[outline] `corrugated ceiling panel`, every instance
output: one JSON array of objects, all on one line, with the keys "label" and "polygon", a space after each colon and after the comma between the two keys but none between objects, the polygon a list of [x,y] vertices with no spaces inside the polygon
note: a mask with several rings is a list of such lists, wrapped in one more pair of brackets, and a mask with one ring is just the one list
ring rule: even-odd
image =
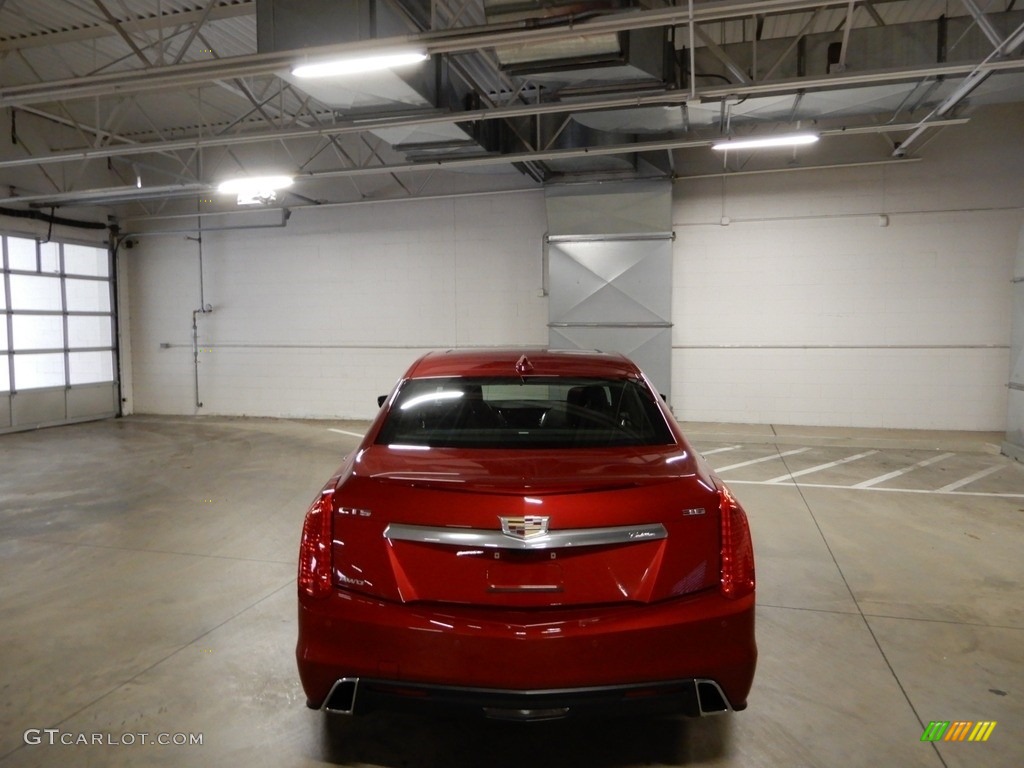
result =
[{"label": "corrugated ceiling panel", "polygon": [[[64,0],[8,0],[3,6],[3,30],[0,34],[0,49],[18,48],[29,64],[14,73],[4,73],[3,84],[53,80],[102,72],[135,70],[143,66],[140,58],[105,19],[95,6]],[[203,11],[205,3],[182,0],[143,0],[129,4],[131,15],[126,15],[118,3],[106,5],[123,22],[129,22],[124,30],[151,63],[161,63],[160,44],[164,44],[163,63],[171,63],[193,28],[192,20]],[[182,61],[193,61],[212,58],[210,47],[221,58],[254,53],[256,49],[255,3],[250,0],[226,0],[215,5],[215,9],[230,9],[244,15],[208,19]],[[130,25],[132,21],[156,19],[158,6],[165,18],[163,32],[155,28],[140,29]],[[174,16],[180,13],[192,13],[187,23],[175,24]],[[211,45],[203,44],[204,37]]]},{"label": "corrugated ceiling panel", "polygon": [[[846,19],[847,9],[841,5],[820,10],[809,29],[805,29],[805,24],[812,18],[813,10],[802,12],[765,16],[761,39],[792,37],[803,32],[813,34],[834,31],[842,31]],[[898,0],[894,2],[875,2],[873,6],[886,25],[935,19],[942,15],[966,15],[967,11],[959,2],[942,0]],[[725,44],[751,41],[755,34],[755,24],[753,18],[705,25],[705,29],[716,43]],[[876,26],[875,20],[863,6],[857,6],[854,18],[854,27],[867,27]],[[686,32],[684,27],[679,39],[685,40]]]},{"label": "corrugated ceiling panel", "polygon": [[[105,16],[94,3],[83,0],[7,0],[4,4],[4,25],[0,35],[0,41],[4,41],[33,36],[108,26]],[[176,14],[203,10],[207,3],[194,0],[134,0],[130,3],[109,2],[105,4],[118,21],[125,22],[153,19],[160,15],[172,17]],[[221,0],[215,7],[243,7],[254,6],[253,0]],[[173,19],[168,18],[166,24],[173,24]]]}]

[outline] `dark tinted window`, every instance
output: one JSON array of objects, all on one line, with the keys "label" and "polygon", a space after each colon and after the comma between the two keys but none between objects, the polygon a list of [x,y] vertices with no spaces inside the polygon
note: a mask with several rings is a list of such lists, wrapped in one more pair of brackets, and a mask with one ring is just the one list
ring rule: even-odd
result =
[{"label": "dark tinted window", "polygon": [[403,444],[442,447],[486,447],[490,448],[638,446],[672,444],[673,437],[648,388],[640,381],[553,377],[516,378],[439,378],[411,380],[402,387],[376,442],[382,444]]}]

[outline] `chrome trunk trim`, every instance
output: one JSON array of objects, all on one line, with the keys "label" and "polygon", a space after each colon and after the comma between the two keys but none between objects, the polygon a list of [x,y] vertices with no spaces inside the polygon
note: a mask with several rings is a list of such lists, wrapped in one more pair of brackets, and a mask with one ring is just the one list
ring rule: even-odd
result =
[{"label": "chrome trunk trim", "polygon": [[665,539],[668,533],[662,524],[645,524],[629,526],[556,530],[528,538],[515,538],[498,530],[476,529],[436,526],[423,526],[391,523],[384,530],[384,537],[390,541],[402,541],[482,549],[525,550],[544,550],[575,547],[587,547],[634,543]]}]

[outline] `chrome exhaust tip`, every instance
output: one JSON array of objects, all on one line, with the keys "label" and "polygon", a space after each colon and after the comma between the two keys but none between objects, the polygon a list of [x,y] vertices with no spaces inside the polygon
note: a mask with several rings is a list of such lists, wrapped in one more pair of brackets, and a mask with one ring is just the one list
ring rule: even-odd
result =
[{"label": "chrome exhaust tip", "polygon": [[323,711],[334,714],[353,715],[355,711],[356,697],[359,682],[359,678],[341,678],[335,682],[322,706]]},{"label": "chrome exhaust tip", "polygon": [[694,681],[696,687],[698,708],[700,717],[722,714],[733,711],[727,699],[717,682],[711,680],[699,679]]}]

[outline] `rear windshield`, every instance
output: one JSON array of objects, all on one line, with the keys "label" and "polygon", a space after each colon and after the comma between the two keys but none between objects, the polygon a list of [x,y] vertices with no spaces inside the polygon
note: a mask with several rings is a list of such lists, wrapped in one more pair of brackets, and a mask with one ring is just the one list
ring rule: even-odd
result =
[{"label": "rear windshield", "polygon": [[457,378],[410,379],[401,389],[378,436],[377,444],[401,444],[437,447],[479,447],[486,448],[644,446],[673,444],[674,438],[654,400],[653,394],[641,381],[559,377]]}]

